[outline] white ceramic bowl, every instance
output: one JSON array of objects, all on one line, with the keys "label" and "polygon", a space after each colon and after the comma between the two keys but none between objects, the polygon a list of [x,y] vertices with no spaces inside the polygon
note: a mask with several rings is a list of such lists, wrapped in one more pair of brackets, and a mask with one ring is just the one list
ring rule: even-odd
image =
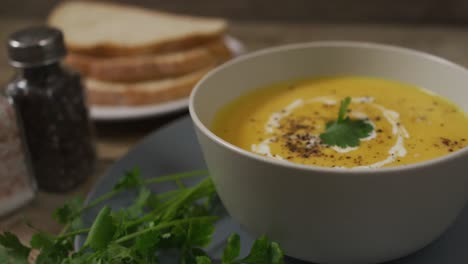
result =
[{"label": "white ceramic bowl", "polygon": [[425,246],[444,232],[459,214],[468,197],[468,148],[437,159],[408,166],[376,169],[338,169],[299,165],[267,158],[248,152],[226,142],[211,132],[210,128],[214,115],[223,105],[257,87],[284,80],[327,75],[357,75],[372,76],[409,83],[426,88],[450,99],[468,112],[468,70],[445,60],[428,54],[396,47],[367,43],[345,42],[316,42],[269,49],[238,58],[214,70],[198,83],[191,96],[190,103],[190,112],[204,156],[220,197],[232,217],[254,235],[266,234],[281,244],[286,254],[304,260],[321,263],[377,263],[404,256]]}]

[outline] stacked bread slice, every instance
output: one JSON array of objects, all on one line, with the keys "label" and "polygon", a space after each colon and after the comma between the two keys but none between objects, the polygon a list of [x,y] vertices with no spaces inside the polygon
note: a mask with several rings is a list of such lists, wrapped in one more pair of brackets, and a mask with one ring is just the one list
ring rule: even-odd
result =
[{"label": "stacked bread slice", "polygon": [[226,21],[219,19],[193,17],[177,15],[135,7],[89,1],[65,1],[54,9],[49,16],[48,24],[63,30],[69,54],[66,60],[67,64],[79,71],[84,77],[90,103],[94,105],[124,105],[131,106],[155,104],[188,96],[195,83],[213,68],[229,59],[232,55],[224,41],[224,34],[227,28]]}]

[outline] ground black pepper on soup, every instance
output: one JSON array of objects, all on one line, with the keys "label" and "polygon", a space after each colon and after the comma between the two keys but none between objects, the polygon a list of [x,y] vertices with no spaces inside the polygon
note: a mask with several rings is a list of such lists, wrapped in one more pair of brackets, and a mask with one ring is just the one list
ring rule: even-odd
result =
[{"label": "ground black pepper on soup", "polygon": [[446,99],[422,88],[394,81],[375,78],[348,76],[340,76],[279,83],[258,89],[237,99],[225,106],[218,112],[212,127],[214,133],[228,142],[256,154],[301,164],[329,167],[372,168],[406,165],[436,158],[464,148],[468,146],[468,117],[461,109]]}]

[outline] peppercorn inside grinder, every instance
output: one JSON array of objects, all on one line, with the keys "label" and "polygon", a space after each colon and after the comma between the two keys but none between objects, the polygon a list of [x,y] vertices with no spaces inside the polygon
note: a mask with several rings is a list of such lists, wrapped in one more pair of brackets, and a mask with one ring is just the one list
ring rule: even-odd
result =
[{"label": "peppercorn inside grinder", "polygon": [[61,65],[61,61],[66,54],[66,50],[62,33],[58,29],[42,26],[29,28],[13,33],[8,40],[8,52],[10,64],[16,69],[16,74],[12,81],[7,85],[5,92],[14,108],[21,128],[26,149],[29,156],[31,170],[41,190],[56,192],[62,192],[70,190],[86,179],[92,173],[96,157],[92,125],[89,118],[84,91],[79,74],[70,71]]}]

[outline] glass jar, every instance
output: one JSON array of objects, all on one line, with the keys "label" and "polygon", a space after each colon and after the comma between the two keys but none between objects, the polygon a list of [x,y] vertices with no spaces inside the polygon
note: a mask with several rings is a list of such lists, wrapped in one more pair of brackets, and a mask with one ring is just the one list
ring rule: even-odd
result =
[{"label": "glass jar", "polygon": [[46,27],[33,27],[13,33],[10,37],[8,43],[8,49],[10,64],[17,69],[16,77],[6,86],[6,93],[14,107],[23,131],[25,143],[29,152],[31,163],[31,168],[40,189],[56,192],[68,191],[80,183],[93,172],[95,157],[95,151],[91,124],[89,120],[82,83],[79,75],[63,67],[61,61],[66,53],[62,33],[57,29]]},{"label": "glass jar", "polygon": [[20,132],[17,125],[17,120],[15,116],[14,110],[5,97],[0,96],[0,183],[0,216],[3,216],[21,207],[26,204],[34,198],[36,192],[35,183],[30,173],[27,158],[25,154]]}]

